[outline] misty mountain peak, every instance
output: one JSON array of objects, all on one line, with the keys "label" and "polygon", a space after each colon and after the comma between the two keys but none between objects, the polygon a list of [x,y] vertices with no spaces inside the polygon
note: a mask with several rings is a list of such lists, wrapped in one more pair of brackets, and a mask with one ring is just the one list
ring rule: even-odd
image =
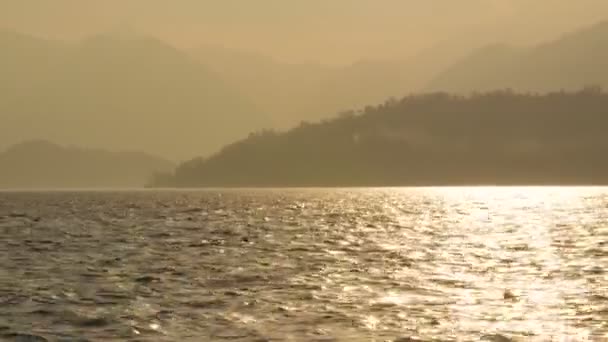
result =
[{"label": "misty mountain peak", "polygon": [[175,57],[183,54],[171,45],[157,38],[135,33],[129,34],[109,32],[107,33],[99,34],[88,37],[82,41],[80,45],[82,48],[95,49],[101,49],[117,51],[138,51],[153,56],[152,52],[157,53],[170,54]]},{"label": "misty mountain peak", "polygon": [[456,63],[436,77],[427,89],[464,93],[510,88],[525,91],[547,91],[574,90],[590,85],[608,85],[608,75],[605,61],[608,60],[608,21],[604,21],[590,27],[584,28],[536,46],[516,48],[503,45],[488,46],[478,50]]},{"label": "misty mountain peak", "polygon": [[11,146],[4,152],[7,154],[15,154],[30,153],[34,152],[39,153],[52,151],[52,152],[61,150],[62,147],[47,140],[38,139],[36,140],[31,140],[25,141]]}]

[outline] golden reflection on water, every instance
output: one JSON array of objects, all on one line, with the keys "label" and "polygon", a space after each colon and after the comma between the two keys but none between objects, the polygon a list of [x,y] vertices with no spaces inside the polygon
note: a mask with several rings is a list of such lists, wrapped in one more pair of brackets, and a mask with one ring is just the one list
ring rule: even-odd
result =
[{"label": "golden reflection on water", "polygon": [[[601,188],[571,187],[482,187],[465,188],[456,187],[452,188],[430,188],[431,192],[439,199],[442,217],[456,224],[457,229],[444,245],[448,262],[439,263],[433,272],[444,275],[451,280],[473,285],[472,287],[452,290],[451,296],[457,300],[450,306],[451,316],[457,318],[453,328],[458,331],[480,330],[480,323],[483,331],[490,333],[527,331],[529,335],[525,340],[588,341],[599,339],[588,327],[578,327],[571,318],[578,314],[575,309],[565,308],[567,302],[582,301],[589,295],[588,280],[574,274],[569,274],[568,256],[562,254],[556,242],[570,237],[575,245],[581,247],[590,242],[592,237],[584,222],[598,219],[588,217],[597,208],[587,206],[586,200],[606,190]],[[395,303],[405,301],[391,294],[384,298]],[[582,263],[576,266],[603,268],[605,263],[592,266],[593,260],[586,265]],[[477,267],[486,268],[486,272],[476,274],[468,271]],[[486,265],[479,262],[480,256],[486,261]],[[602,340],[608,340],[608,335],[603,335]],[[584,303],[591,307],[594,303]],[[421,222],[424,226],[430,222]]]},{"label": "golden reflection on water", "polygon": [[[0,340],[7,329],[60,339],[66,332],[93,340],[133,340],[169,341],[184,340],[238,341],[264,340],[293,341],[327,340],[338,341],[497,341],[608,341],[608,188],[511,187],[446,188],[240,190],[197,192],[85,193],[12,194],[0,196],[0,299],[3,303],[0,320],[9,317],[9,327],[0,327]],[[56,321],[55,313],[65,316],[65,321]]]}]

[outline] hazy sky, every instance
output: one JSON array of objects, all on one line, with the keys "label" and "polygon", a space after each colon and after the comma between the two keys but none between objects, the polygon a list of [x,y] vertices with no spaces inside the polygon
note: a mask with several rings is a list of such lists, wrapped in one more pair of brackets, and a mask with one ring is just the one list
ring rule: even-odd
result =
[{"label": "hazy sky", "polygon": [[51,37],[75,38],[106,31],[137,31],[155,35],[181,46],[192,46],[203,43],[217,44],[260,52],[287,61],[317,61],[327,63],[347,63],[364,58],[389,58],[413,54],[422,49],[446,40],[467,38],[472,40],[529,43],[557,36],[564,32],[608,18],[608,0],[603,0],[0,0],[0,27]]}]

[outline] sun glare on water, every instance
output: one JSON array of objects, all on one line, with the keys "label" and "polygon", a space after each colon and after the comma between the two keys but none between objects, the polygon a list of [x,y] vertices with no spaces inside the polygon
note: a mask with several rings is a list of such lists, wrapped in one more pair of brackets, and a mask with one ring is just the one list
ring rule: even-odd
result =
[{"label": "sun glare on water", "polygon": [[450,294],[454,300],[450,307],[451,315],[456,318],[453,322],[455,331],[463,331],[481,329],[490,334],[507,331],[528,332],[527,340],[590,341],[597,337],[591,329],[577,327],[573,318],[578,314],[571,306],[592,312],[594,304],[586,298],[590,293],[588,280],[576,276],[576,272],[598,269],[603,265],[588,256],[588,262],[581,262],[580,257],[567,253],[580,253],[579,248],[590,248],[594,227],[585,226],[585,220],[595,212],[586,202],[595,194],[606,190],[601,188],[553,187],[474,187],[470,188],[432,188],[440,202],[444,215],[452,224],[447,226],[454,230],[442,245],[448,258],[434,272],[448,275],[455,281],[472,285],[462,289],[452,289]]}]

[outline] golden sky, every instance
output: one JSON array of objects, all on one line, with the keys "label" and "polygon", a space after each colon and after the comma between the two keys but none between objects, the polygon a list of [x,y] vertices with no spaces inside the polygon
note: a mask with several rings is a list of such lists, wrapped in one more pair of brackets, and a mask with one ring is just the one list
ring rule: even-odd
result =
[{"label": "golden sky", "polygon": [[0,27],[43,36],[72,39],[106,31],[136,31],[160,37],[180,46],[194,46],[200,44],[216,44],[263,53],[285,61],[311,61],[343,64],[366,58],[394,58],[410,55],[441,42],[457,39],[469,39],[488,42],[532,43],[558,36],[562,33],[608,18],[608,1],[604,0],[0,0]]}]

